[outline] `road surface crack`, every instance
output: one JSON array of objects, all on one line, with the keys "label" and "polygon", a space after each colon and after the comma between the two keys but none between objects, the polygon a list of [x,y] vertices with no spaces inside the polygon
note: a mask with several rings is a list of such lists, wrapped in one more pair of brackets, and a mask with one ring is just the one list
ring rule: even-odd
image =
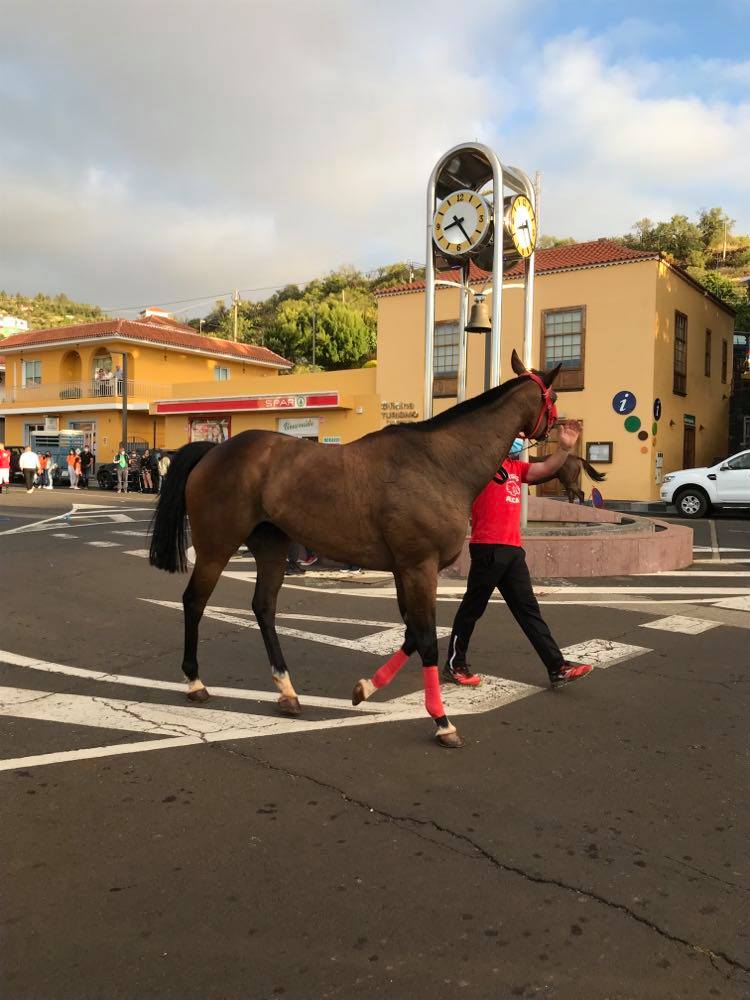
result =
[{"label": "road surface crack", "polygon": [[255,754],[214,743],[214,747],[227,753],[246,759],[271,771],[281,773],[293,779],[301,779],[339,795],[347,803],[367,811],[408,832],[420,836],[411,826],[427,827],[463,843],[498,871],[518,876],[531,883],[547,886],[553,886],[622,913],[632,920],[646,927],[670,942],[681,945],[708,959],[712,966],[726,978],[732,978],[717,962],[722,961],[733,970],[750,974],[750,967],[722,951],[705,947],[673,933],[624,904],[608,898],[590,889],[585,889],[562,880],[533,873],[522,868],[502,861],[466,833],[456,831],[435,820],[391,813],[365,801],[354,797],[339,787],[308,774],[287,769]]}]

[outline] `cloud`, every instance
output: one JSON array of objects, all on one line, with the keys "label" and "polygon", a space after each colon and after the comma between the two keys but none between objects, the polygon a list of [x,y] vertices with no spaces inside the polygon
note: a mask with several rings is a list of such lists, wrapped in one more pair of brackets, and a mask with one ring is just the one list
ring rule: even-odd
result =
[{"label": "cloud", "polygon": [[643,58],[640,49],[662,29],[646,19],[624,21],[593,38],[582,32],[543,40],[519,0],[477,0],[465,16],[448,0],[365,3],[289,0],[112,0],[100,5],[78,0],[55,6],[36,0],[6,0],[3,6],[4,47],[0,62],[0,218],[12,238],[0,241],[0,284],[27,292],[60,291],[110,307],[167,300],[308,279],[346,262],[365,267],[400,258],[425,259],[424,196],[428,175],[438,156],[458,141],[477,138],[495,147],[508,162],[544,172],[543,229],[582,238],[622,231],[645,213],[658,217],[708,204],[724,204],[742,228],[750,229],[750,208],[743,159],[750,137],[750,111],[731,92],[745,80],[747,63],[691,58],[698,91],[685,83],[675,62]]}]

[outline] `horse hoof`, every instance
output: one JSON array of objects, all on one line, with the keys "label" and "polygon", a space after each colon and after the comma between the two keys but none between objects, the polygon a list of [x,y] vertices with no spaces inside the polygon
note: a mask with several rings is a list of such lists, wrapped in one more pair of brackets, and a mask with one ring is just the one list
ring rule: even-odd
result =
[{"label": "horse hoof", "polygon": [[449,749],[460,748],[464,747],[464,742],[456,731],[446,733],[436,732],[436,739],[441,746]]},{"label": "horse hoof", "polygon": [[368,685],[372,688],[372,681],[361,680],[356,683],[352,692],[352,705],[360,705],[369,698],[372,693],[372,690],[367,691]]},{"label": "horse hoof", "polygon": [[197,703],[203,703],[209,700],[210,695],[206,687],[187,692],[187,699],[192,702]]},{"label": "horse hoof", "polygon": [[283,714],[293,716],[297,716],[301,714],[301,706],[298,698],[289,696],[281,696],[277,703],[279,711]]}]

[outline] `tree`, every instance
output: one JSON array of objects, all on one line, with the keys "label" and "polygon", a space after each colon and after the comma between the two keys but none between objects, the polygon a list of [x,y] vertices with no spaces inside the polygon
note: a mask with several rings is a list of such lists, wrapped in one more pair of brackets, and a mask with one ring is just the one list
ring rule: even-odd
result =
[{"label": "tree", "polygon": [[714,270],[709,271],[697,268],[689,268],[689,273],[709,291],[736,311],[735,324],[735,329],[745,332],[750,330],[750,303],[747,286],[735,282]]},{"label": "tree", "polygon": [[566,246],[575,243],[574,237],[565,237],[561,238],[553,235],[541,235],[538,240],[537,245],[537,249],[547,249],[560,246]]},{"label": "tree", "polygon": [[702,234],[700,228],[684,215],[674,215],[669,221],[655,224],[648,218],[644,218],[635,223],[633,227],[634,235],[628,235],[622,238],[622,242],[635,248],[662,252],[668,255],[678,263],[700,266],[704,263]]},{"label": "tree", "polygon": [[710,209],[700,209],[698,217],[698,227],[701,233],[704,250],[709,251],[722,241],[725,233],[725,225],[727,236],[730,232],[734,224],[734,220],[729,219],[725,211],[719,207],[714,207]]}]

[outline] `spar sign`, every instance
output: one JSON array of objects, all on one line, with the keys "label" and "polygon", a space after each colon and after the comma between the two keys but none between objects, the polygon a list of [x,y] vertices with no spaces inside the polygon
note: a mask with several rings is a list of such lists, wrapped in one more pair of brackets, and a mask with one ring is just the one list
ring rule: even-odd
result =
[{"label": "spar sign", "polygon": [[199,399],[168,401],[160,401],[156,403],[156,414],[228,412],[271,411],[336,408],[340,405],[340,397],[338,392],[316,393],[267,396],[237,397],[218,399]]}]

